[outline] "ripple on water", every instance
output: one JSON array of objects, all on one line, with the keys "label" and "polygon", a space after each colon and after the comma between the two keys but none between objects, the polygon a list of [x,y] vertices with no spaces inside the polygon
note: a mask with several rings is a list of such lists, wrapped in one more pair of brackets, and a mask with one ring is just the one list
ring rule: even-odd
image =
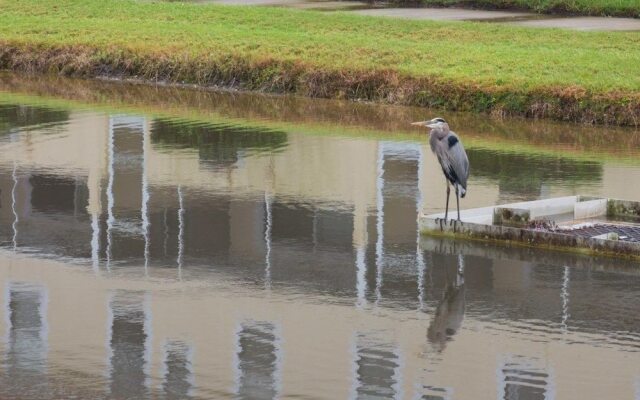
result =
[{"label": "ripple on water", "polygon": [[[10,95],[0,93],[0,239],[4,296],[4,326],[8,339],[0,345],[4,367],[0,395],[50,398],[64,380],[87,397],[318,397],[392,397],[447,398],[468,391],[479,397],[540,397],[552,393],[554,383],[576,392],[586,383],[561,368],[578,365],[612,383],[588,350],[597,350],[617,373],[621,388],[631,387],[636,376],[627,362],[640,346],[639,277],[635,266],[563,258],[535,252],[439,242],[427,251],[418,235],[416,214],[419,209],[443,210],[446,183],[422,133],[406,131],[406,123],[424,115],[425,110],[233,94],[102,86],[92,83],[91,90],[114,104],[135,104],[116,112],[9,102]],[[449,119],[465,142],[472,167],[469,194],[461,205],[466,208],[522,199],[528,200],[570,193],[603,194],[626,198],[637,195],[631,182],[640,178],[640,167],[628,155],[639,141],[637,133],[605,127],[598,137],[590,128],[516,120],[493,121],[475,116],[452,114]]]}]

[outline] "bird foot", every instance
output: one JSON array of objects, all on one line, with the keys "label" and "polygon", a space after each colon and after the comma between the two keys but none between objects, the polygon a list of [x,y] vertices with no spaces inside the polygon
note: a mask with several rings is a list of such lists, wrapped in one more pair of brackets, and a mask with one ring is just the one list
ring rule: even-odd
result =
[{"label": "bird foot", "polygon": [[436,218],[435,221],[437,225],[438,223],[442,232],[444,230],[444,226],[446,226],[447,220],[448,219],[442,218]]},{"label": "bird foot", "polygon": [[449,221],[449,225],[453,227],[454,234],[456,231],[457,233],[458,225],[463,228],[463,222],[459,219],[452,219]]}]

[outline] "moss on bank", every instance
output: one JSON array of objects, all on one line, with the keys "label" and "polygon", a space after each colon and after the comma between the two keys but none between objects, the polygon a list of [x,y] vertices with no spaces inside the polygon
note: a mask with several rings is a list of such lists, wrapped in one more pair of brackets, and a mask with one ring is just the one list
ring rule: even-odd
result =
[{"label": "moss on bank", "polygon": [[640,33],[585,33],[527,29],[485,24],[417,22],[266,8],[208,6],[122,1],[65,1],[55,7],[44,1],[11,2],[0,0],[0,68],[25,71],[87,77],[106,76],[229,87],[270,92],[293,93],[314,97],[351,99],[489,113],[498,116],[514,115],[591,123],[638,125],[640,121],[640,78],[638,74]]}]

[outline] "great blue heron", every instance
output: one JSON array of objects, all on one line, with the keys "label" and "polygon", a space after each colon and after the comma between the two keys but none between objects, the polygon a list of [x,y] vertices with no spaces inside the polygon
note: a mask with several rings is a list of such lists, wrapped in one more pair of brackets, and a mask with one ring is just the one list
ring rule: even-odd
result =
[{"label": "great blue heron", "polygon": [[457,270],[453,277],[449,272],[449,268],[445,268],[445,287],[442,298],[437,307],[427,331],[427,338],[434,346],[438,351],[443,351],[447,343],[461,328],[464,317],[466,304],[465,297],[464,272],[464,257],[459,253]]},{"label": "great blue heron", "polygon": [[444,220],[446,223],[448,215],[448,208],[450,192],[450,186],[453,185],[455,190],[457,204],[458,220],[460,223],[460,218],[459,197],[465,198],[466,193],[467,181],[469,174],[469,163],[467,155],[461,142],[456,134],[450,130],[447,122],[442,118],[437,117],[431,120],[411,123],[413,125],[431,128],[429,141],[432,152],[436,155],[441,166],[447,182],[446,199],[446,208]]}]

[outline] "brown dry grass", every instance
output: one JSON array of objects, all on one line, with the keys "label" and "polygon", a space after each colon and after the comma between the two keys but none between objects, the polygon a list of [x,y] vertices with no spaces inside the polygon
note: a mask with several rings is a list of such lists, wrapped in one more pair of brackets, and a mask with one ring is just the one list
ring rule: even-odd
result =
[{"label": "brown dry grass", "polygon": [[404,76],[393,70],[364,71],[344,69],[339,71],[318,69],[304,63],[266,59],[251,61],[238,56],[225,59],[187,58],[179,60],[162,55],[142,55],[116,49],[107,51],[81,46],[38,46],[0,41],[0,68],[35,73],[51,73],[65,76],[135,78],[152,82],[191,83],[203,86],[215,86],[267,92],[292,93],[313,97],[344,99],[441,108],[457,111],[485,112],[495,116],[523,116],[533,118],[544,118],[594,124],[629,125],[638,126],[640,122],[640,93],[621,91],[593,93],[579,86],[538,88],[522,91],[499,87],[488,87],[475,83],[463,83],[433,78]]}]

